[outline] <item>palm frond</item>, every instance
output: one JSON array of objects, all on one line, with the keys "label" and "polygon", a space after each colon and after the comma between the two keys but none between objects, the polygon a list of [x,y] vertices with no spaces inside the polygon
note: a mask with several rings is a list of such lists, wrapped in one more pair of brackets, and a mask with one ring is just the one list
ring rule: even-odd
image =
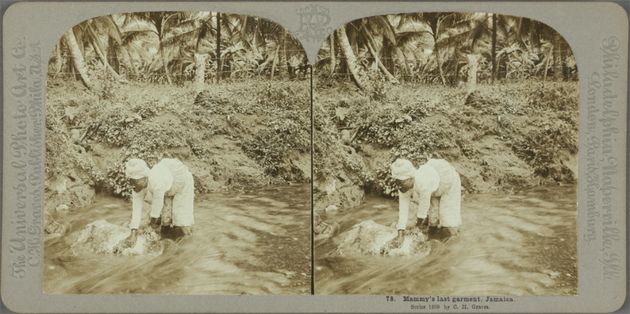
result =
[{"label": "palm frond", "polygon": [[189,45],[193,43],[196,38],[198,38],[199,34],[201,30],[199,28],[195,28],[181,33],[176,34],[172,34],[166,38],[162,39],[161,43],[162,47],[169,47],[176,46]]}]

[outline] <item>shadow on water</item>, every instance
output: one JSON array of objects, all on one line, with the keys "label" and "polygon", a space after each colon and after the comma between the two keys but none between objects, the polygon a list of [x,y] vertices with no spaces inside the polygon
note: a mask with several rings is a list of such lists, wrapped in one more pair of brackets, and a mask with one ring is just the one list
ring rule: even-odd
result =
[{"label": "shadow on water", "polygon": [[[218,193],[200,196],[195,201],[195,224],[192,237],[180,241],[164,240],[164,252],[158,256],[117,256],[107,255],[73,256],[65,237],[46,240],[45,245],[44,293],[96,293],[100,294],[123,293],[200,294],[310,294],[310,190],[308,186],[265,189],[247,194]],[[123,226],[130,218],[130,203],[120,199],[100,196],[92,206],[68,214],[70,233],[79,230],[89,223],[101,219]]]},{"label": "shadow on water", "polygon": [[[426,258],[369,256],[351,257],[333,256],[334,242],[330,239],[315,243],[315,294],[425,294],[458,295],[573,295],[577,293],[577,205],[575,186],[540,188],[510,195],[498,193],[467,195],[462,202],[462,224],[460,236],[445,243],[431,240],[432,253]],[[340,232],[344,232],[359,222],[370,219],[380,224],[391,225],[397,218],[397,201],[370,196],[360,207],[336,214],[332,219],[340,223]]]}]

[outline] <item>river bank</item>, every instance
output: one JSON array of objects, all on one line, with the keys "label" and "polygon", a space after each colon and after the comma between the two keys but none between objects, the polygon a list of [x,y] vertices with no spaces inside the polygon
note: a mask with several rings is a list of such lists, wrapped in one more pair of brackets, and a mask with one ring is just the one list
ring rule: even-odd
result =
[{"label": "river bank", "polygon": [[443,158],[452,163],[460,174],[464,193],[470,194],[500,191],[511,193],[523,189],[539,186],[565,184],[574,184],[577,180],[578,82],[537,82],[503,83],[491,85],[478,85],[474,93],[468,93],[464,88],[435,85],[406,84],[374,88],[365,92],[359,92],[350,84],[331,83],[320,79],[315,89],[314,118],[314,191],[316,223],[326,219],[326,208],[333,211],[351,208],[360,204],[367,193],[395,198],[396,194],[389,173],[389,165],[397,158],[409,158],[417,167],[429,158]]},{"label": "river bank", "polygon": [[194,96],[191,86],[180,86],[139,83],[118,84],[108,83],[97,93],[87,91],[77,82],[67,82],[51,79],[48,83],[46,106],[46,182],[45,193],[46,231],[49,235],[63,233],[64,222],[58,218],[70,209],[85,207],[92,203],[97,193],[127,199],[131,190],[124,175],[123,162],[130,157],[143,158],[151,165],[163,158],[178,158],[186,164],[193,173],[197,195],[211,192],[244,191],[266,186],[310,182],[310,107],[307,82],[303,81],[276,81],[268,82],[249,80],[208,85],[202,93]]}]

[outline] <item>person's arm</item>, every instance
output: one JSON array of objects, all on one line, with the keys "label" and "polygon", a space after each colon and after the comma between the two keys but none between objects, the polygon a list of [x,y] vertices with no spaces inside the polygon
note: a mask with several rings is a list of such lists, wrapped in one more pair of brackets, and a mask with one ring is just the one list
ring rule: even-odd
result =
[{"label": "person's arm", "polygon": [[399,191],[399,209],[398,222],[396,226],[397,230],[405,230],[406,228],[408,217],[409,208],[411,200],[411,196],[412,190],[410,190],[404,193]]},{"label": "person's arm", "polygon": [[144,190],[138,193],[134,191],[132,193],[132,213],[131,220],[129,225],[130,229],[134,230],[138,229],[140,224],[142,211],[142,207],[144,200],[145,194]]},{"label": "person's arm", "polygon": [[122,245],[125,247],[131,247],[135,245],[137,238],[137,231],[140,224],[142,211],[142,207],[144,200],[145,194],[144,190],[138,193],[132,190],[132,211],[131,220],[129,224],[131,231],[129,236],[122,241]]}]

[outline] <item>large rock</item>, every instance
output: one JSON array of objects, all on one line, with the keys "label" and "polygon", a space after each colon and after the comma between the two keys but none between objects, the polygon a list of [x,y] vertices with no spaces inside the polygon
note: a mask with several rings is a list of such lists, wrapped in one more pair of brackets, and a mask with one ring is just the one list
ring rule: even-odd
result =
[{"label": "large rock", "polygon": [[129,228],[113,224],[103,220],[98,220],[87,225],[81,230],[77,232],[70,237],[71,245],[71,249],[74,255],[91,254],[89,253],[104,254],[135,255],[156,254],[161,254],[163,247],[160,241],[160,236],[156,233],[152,231],[139,232],[136,243],[133,247],[125,247],[120,244],[131,234]]},{"label": "large rock", "polygon": [[360,255],[408,256],[410,255],[419,256],[427,256],[431,248],[426,243],[426,238],[422,232],[416,228],[406,231],[404,240],[400,247],[393,246],[391,242],[397,235],[397,229],[379,224],[371,220],[368,220],[355,225],[349,230],[341,234],[335,238],[335,243],[337,247],[335,254],[343,256]]}]

